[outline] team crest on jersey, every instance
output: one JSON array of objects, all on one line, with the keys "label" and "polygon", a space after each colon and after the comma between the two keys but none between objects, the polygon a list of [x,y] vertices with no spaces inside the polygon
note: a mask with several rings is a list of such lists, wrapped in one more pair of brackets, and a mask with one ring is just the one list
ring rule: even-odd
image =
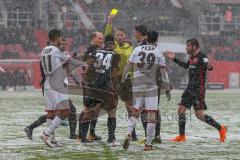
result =
[{"label": "team crest on jersey", "polygon": [[209,62],[208,58],[203,58],[204,63],[205,63]]}]

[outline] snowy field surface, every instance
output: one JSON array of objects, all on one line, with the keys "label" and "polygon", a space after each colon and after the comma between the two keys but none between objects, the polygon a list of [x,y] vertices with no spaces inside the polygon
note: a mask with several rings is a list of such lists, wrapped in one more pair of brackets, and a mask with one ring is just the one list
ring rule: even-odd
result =
[{"label": "snowy field surface", "polygon": [[[41,141],[40,136],[43,131],[46,127],[46,124],[34,130],[33,141],[27,139],[23,131],[24,127],[28,125],[40,116],[44,114],[44,105],[41,93],[40,91],[9,92],[5,91],[0,91],[0,108],[1,112],[0,121],[0,160],[47,160],[51,159],[66,160],[74,159],[79,160],[102,159],[139,160],[144,159],[148,160],[171,159],[180,159],[187,160],[200,159],[219,160],[240,159],[240,90],[228,90],[226,91],[208,91],[206,101],[208,108],[207,113],[213,117],[222,124],[226,125],[228,129],[227,139],[225,143],[220,143],[218,139],[219,137],[218,132],[213,128],[196,119],[193,113],[187,111],[187,123],[186,127],[187,143],[174,143],[167,141],[178,133],[178,125],[176,119],[177,104],[180,99],[182,91],[173,91],[171,102],[167,102],[164,94],[161,98],[162,124],[161,134],[163,142],[160,144],[154,144],[155,150],[148,152],[143,152],[143,144],[132,142],[128,151],[124,151],[121,146],[110,148],[106,146],[107,132],[107,127],[106,125],[107,119],[106,115],[100,117],[96,130],[97,134],[103,137],[103,141],[85,146],[81,145],[75,140],[68,139],[69,133],[69,126],[63,126],[59,127],[56,134],[59,142],[63,144],[63,147],[53,149],[49,148]],[[118,106],[116,135],[118,143],[122,143],[127,131],[127,116],[124,103],[120,101]],[[82,106],[82,97],[72,96],[75,105],[79,114]],[[141,123],[139,122],[136,129],[139,138],[143,138],[143,131]]]}]

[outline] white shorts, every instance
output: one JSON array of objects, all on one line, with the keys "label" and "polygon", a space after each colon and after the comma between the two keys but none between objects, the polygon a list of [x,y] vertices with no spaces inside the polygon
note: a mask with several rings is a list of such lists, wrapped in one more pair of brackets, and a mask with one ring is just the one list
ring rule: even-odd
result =
[{"label": "white shorts", "polygon": [[155,89],[148,90],[136,91],[138,90],[133,91],[133,107],[138,110],[142,108],[144,108],[146,110],[151,110],[149,111],[157,110],[158,108],[158,93],[157,88],[153,88]]},{"label": "white shorts", "polygon": [[45,89],[44,92],[44,98],[46,105],[45,110],[48,111],[54,111],[68,109],[69,107],[69,98],[68,94],[61,93],[51,89]]}]

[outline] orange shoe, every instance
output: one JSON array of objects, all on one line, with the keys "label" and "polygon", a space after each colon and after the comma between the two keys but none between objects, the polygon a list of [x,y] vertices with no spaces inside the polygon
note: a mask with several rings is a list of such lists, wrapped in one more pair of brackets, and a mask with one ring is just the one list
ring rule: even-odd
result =
[{"label": "orange shoe", "polygon": [[227,128],[226,127],[222,125],[221,128],[220,132],[219,130],[220,142],[224,142],[226,138]]},{"label": "orange shoe", "polygon": [[174,138],[169,140],[171,141],[174,142],[185,142],[186,140],[186,136],[184,135],[179,135],[177,136]]}]

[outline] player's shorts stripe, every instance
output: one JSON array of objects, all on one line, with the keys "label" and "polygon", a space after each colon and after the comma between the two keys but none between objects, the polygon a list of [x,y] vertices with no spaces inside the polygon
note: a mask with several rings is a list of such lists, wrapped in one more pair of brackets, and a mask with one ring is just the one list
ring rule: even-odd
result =
[{"label": "player's shorts stripe", "polygon": [[65,108],[65,109],[51,110],[49,110],[45,109],[46,112],[54,112],[61,111],[65,111],[69,110],[69,108]]},{"label": "player's shorts stripe", "polygon": [[157,109],[155,110],[144,109],[144,111],[149,112],[157,112],[158,110]]},{"label": "player's shorts stripe", "polygon": [[46,61],[45,56],[43,56],[43,63],[45,72],[47,72]]},{"label": "player's shorts stripe", "polygon": [[139,112],[141,110],[137,108],[141,108],[136,106],[135,106],[132,108],[135,112]]},{"label": "player's shorts stripe", "polygon": [[48,55],[47,58],[48,58],[48,62],[49,72],[52,72],[52,68],[51,59],[51,55]]}]

